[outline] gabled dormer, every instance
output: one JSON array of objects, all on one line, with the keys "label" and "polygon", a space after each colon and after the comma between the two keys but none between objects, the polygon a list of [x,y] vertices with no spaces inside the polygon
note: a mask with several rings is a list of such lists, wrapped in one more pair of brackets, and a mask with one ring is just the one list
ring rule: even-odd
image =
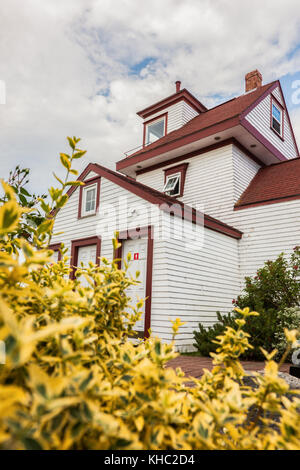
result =
[{"label": "gabled dormer", "polygon": [[[134,178],[143,172],[156,168],[182,162],[191,156],[199,155],[207,152],[215,146],[225,145],[228,139],[234,139],[257,161],[260,166],[269,165],[277,162],[299,157],[299,152],[279,80],[263,85],[260,71],[254,70],[245,76],[245,92],[241,95],[225,102],[210,109],[206,109],[198,100],[186,90],[180,90],[180,82],[176,82],[176,93],[165,99],[137,113],[143,119],[144,131],[143,145],[121,160],[116,164],[117,170]],[[172,180],[174,185],[178,194],[179,181]],[[165,186],[168,191],[170,186]]]},{"label": "gabled dormer", "polygon": [[156,141],[173,131],[181,127],[195,117],[207,110],[205,106],[186,89],[181,89],[181,82],[176,80],[176,92],[172,95],[138,112],[137,115],[143,119],[143,148]]}]

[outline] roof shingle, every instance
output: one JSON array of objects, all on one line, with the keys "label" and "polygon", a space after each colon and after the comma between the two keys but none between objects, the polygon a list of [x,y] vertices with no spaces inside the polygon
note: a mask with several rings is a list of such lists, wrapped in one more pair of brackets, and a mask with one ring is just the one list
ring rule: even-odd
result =
[{"label": "roof shingle", "polygon": [[234,207],[241,208],[251,207],[254,205],[270,204],[271,203],[282,202],[286,200],[300,198],[300,157],[287,161],[274,164],[260,169],[240,198]]},{"label": "roof shingle", "polygon": [[258,99],[270,88],[277,82],[275,81],[258,88],[252,92],[241,95],[204,112],[192,119],[180,128],[171,132],[153,143],[141,149],[127,157],[129,159],[134,156],[145,153],[153,149],[164,145],[165,144],[198,131],[218,124],[222,122],[240,115]]}]

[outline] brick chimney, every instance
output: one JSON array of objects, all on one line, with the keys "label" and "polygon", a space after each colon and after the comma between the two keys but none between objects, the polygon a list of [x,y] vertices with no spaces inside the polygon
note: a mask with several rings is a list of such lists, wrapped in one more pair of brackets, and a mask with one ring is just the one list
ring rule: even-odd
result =
[{"label": "brick chimney", "polygon": [[245,91],[248,92],[262,86],[262,76],[260,72],[257,69],[253,71],[246,74],[245,79]]},{"label": "brick chimney", "polygon": [[181,85],[181,81],[178,80],[175,82],[176,86],[176,93],[179,93],[180,91]]}]

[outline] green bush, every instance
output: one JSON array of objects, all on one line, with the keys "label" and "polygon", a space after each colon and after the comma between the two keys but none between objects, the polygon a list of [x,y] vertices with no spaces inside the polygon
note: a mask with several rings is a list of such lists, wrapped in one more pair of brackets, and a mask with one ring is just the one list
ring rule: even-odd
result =
[{"label": "green bush", "polygon": [[194,345],[198,351],[200,356],[209,356],[211,352],[215,353],[217,348],[217,344],[213,342],[216,338],[218,336],[223,334],[225,330],[226,326],[234,327],[235,323],[233,317],[235,316],[230,313],[227,315],[221,315],[219,311],[217,314],[218,322],[211,326],[206,328],[199,322],[199,331],[194,331],[194,337],[195,341]]},{"label": "green bush", "polygon": [[278,349],[278,356],[282,356],[285,350],[287,345],[286,338],[284,332],[284,328],[293,329],[300,329],[300,307],[294,307],[292,308],[288,308],[281,312],[278,319],[280,323],[279,327],[275,333],[275,337],[272,344],[272,348]]},{"label": "green bush", "polygon": [[[143,300],[130,309],[131,300],[126,294],[127,287],[138,283],[124,271],[118,269],[118,259],[111,263],[102,257],[99,267],[92,263],[76,271],[76,279],[69,279],[70,265],[65,248],[61,249],[62,259],[55,264],[51,258],[52,252],[47,247],[52,232],[53,220],[48,218],[32,231],[33,242],[17,236],[25,209],[19,205],[14,190],[3,182],[6,198],[0,210],[0,340],[5,347],[5,356],[0,367],[0,450],[28,449],[33,450],[178,450],[300,450],[300,400],[292,394],[287,383],[278,376],[278,367],[267,352],[264,373],[253,375],[255,388],[245,384],[246,372],[239,361],[240,354],[251,347],[248,336],[243,329],[249,319],[259,314],[246,308],[239,311],[243,318],[235,320],[235,328],[227,327],[225,333],[217,339],[218,347],[213,357],[213,370],[204,372],[202,379],[194,379],[194,388],[186,384],[187,379],[180,369],[174,370],[168,367],[169,360],[175,358],[174,338],[181,323],[178,318],[172,322],[173,340],[169,345],[152,336],[134,345],[129,339],[133,332],[134,324],[139,318]],[[61,182],[61,189],[50,188],[51,205],[42,200],[43,209],[47,213],[64,206],[68,197],[65,193],[68,174],[75,174],[71,162],[85,152],[74,148],[79,139],[69,138],[73,156],[61,154],[61,162],[67,170],[66,183]],[[285,331],[289,350],[297,342],[298,331]],[[81,286],[79,278],[83,274],[89,286]],[[120,247],[115,239],[113,244],[115,251]],[[128,267],[130,254],[124,264]],[[274,414],[278,420],[274,428]]]},{"label": "green bush", "polygon": [[[286,346],[284,334],[284,328],[298,328],[300,321],[297,307],[300,303],[300,284],[298,279],[300,266],[300,250],[297,245],[288,259],[282,252],[275,261],[267,261],[263,267],[259,269],[254,277],[245,277],[245,290],[233,302],[234,307],[242,309],[248,306],[255,311],[259,311],[260,315],[251,319],[246,325],[245,330],[252,338],[253,349],[244,352],[243,359],[256,360],[264,360],[261,348],[269,351],[270,347],[278,349],[277,358],[282,354]],[[194,331],[195,346],[200,355],[207,356],[216,350],[215,340],[218,335],[223,334],[227,326],[234,327],[234,320],[241,317],[239,313],[234,310],[226,315],[217,314],[218,322],[211,327],[205,328],[200,322],[198,331]]]}]

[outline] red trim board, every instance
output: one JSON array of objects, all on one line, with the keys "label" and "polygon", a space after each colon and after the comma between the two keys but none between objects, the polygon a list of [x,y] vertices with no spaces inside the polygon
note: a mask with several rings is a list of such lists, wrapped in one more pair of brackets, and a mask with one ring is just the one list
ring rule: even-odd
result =
[{"label": "red trim board", "polygon": [[168,119],[168,112],[167,112],[160,115],[155,117],[156,118],[150,119],[148,120],[143,123],[143,147],[147,146],[146,145],[146,129],[148,124],[152,124],[151,123],[161,119],[164,118],[164,135],[168,134],[167,133]]},{"label": "red trim board", "polygon": [[[94,163],[90,163],[78,178],[78,180],[82,181],[88,173],[92,171],[131,192],[153,204],[159,205],[161,209],[174,215],[178,216],[194,223],[198,220],[202,221],[204,216],[204,227],[222,233],[236,239],[240,239],[242,236],[242,232],[218,220],[205,215],[201,214],[191,207],[174,198],[136,181],[119,173],[117,173],[98,164]],[[72,186],[68,192],[69,198],[78,187]],[[175,211],[173,205],[177,207]]]},{"label": "red trim board", "polygon": [[[84,180],[84,186],[80,186],[79,190],[80,190],[79,196],[78,213],[78,219],[88,217],[95,216],[98,210],[100,201],[100,189],[101,177],[97,176],[87,180]],[[81,215],[82,209],[82,207],[83,189],[90,185],[94,184],[95,183],[97,184],[96,205],[96,210],[94,214],[83,216]]]},{"label": "red trim board", "polygon": [[[284,140],[284,127],[285,111],[284,107],[281,104],[271,92],[270,99],[270,128],[283,142]],[[273,101],[277,107],[281,110],[282,116],[281,127],[282,125],[282,134],[280,134],[274,129],[272,125],[273,123],[272,119],[273,117],[272,113],[272,109]]]},{"label": "red trim board", "polygon": [[190,158],[199,156],[205,153],[224,147],[228,145],[234,145],[238,148],[244,153],[251,159],[263,168],[265,165],[264,163],[234,138],[233,137],[210,145],[198,150],[170,159],[166,161],[155,164],[146,168],[141,169],[136,171],[136,175],[140,175],[157,169],[166,167],[170,165],[175,164]]},{"label": "red trim board", "polygon": [[153,234],[154,229],[151,225],[146,227],[139,227],[120,232],[118,235],[118,240],[122,245],[115,251],[114,255],[114,259],[118,260],[119,269],[121,268],[122,252],[123,246],[121,242],[130,239],[137,239],[147,235],[147,257],[146,280],[146,289],[145,312],[144,331],[143,333],[145,338],[149,338],[149,330],[151,326],[151,311],[152,289],[153,256],[154,247]]},{"label": "red trim board", "polygon": [[48,247],[48,249],[50,249],[54,251],[55,253],[57,250],[58,254],[58,261],[62,260],[61,259],[61,253],[60,249],[61,247],[61,243],[58,243],[54,244],[50,244]]},{"label": "red trim board", "polygon": [[172,167],[164,170],[164,183],[166,183],[167,177],[174,174],[179,173],[180,173],[180,192],[178,196],[175,197],[182,197],[184,193],[184,189],[186,174],[189,163],[183,163],[183,164],[175,166]]},{"label": "red trim board", "polygon": [[191,143],[206,137],[208,137],[218,132],[221,132],[231,128],[239,125],[240,123],[238,115],[233,117],[216,124],[214,124],[206,128],[195,131],[187,135],[178,137],[171,141],[167,143],[162,142],[161,145],[158,145],[154,148],[138,154],[132,155],[121,160],[116,163],[116,168],[118,171],[126,168],[131,165],[138,164],[153,157]]},{"label": "red trim board", "polygon": [[186,89],[182,89],[182,90],[160,101],[155,103],[152,105],[147,107],[142,110],[137,112],[137,115],[144,119],[180,101],[184,101],[196,110],[199,113],[204,112],[208,109],[196,98]]},{"label": "red trim board", "polygon": [[79,248],[96,244],[97,247],[96,252],[96,257],[95,264],[98,265],[100,264],[101,244],[101,240],[99,237],[95,236],[93,237],[83,238],[71,241],[71,249],[70,268],[71,266],[70,278],[73,279],[75,278],[75,274],[77,269],[78,255],[78,250]]}]

